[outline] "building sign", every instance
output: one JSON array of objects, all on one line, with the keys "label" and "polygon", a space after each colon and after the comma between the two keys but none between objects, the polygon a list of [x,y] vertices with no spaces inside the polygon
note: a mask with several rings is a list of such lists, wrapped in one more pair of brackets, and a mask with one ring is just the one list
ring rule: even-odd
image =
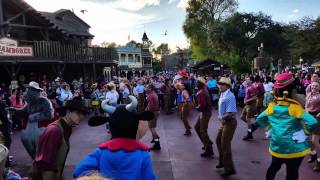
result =
[{"label": "building sign", "polygon": [[131,68],[142,68],[142,64],[129,64],[128,67]]},{"label": "building sign", "polygon": [[220,71],[222,69],[219,67],[214,67],[214,71]]},{"label": "building sign", "polygon": [[3,37],[4,38],[0,38],[0,56],[33,56],[33,48],[31,47],[18,47],[18,42],[15,40],[9,38]]}]

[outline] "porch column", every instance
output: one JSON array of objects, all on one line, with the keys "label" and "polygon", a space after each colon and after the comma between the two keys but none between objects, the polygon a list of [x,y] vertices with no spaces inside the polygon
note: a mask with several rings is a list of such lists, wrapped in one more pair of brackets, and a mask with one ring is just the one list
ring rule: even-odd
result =
[{"label": "porch column", "polygon": [[128,71],[127,70],[125,71],[126,77],[128,80]]},{"label": "porch column", "polygon": [[87,73],[85,64],[82,64],[83,74],[83,79],[86,79]]},{"label": "porch column", "polygon": [[127,53],[125,54],[126,58],[125,56],[125,60],[126,66],[129,62],[129,58]]},{"label": "porch column", "polygon": [[93,70],[93,80],[96,81],[96,68],[95,63],[92,64]]},{"label": "porch column", "polygon": [[13,64],[11,64],[11,76],[12,80],[16,80],[16,74],[17,76],[16,71],[16,67],[15,63]]},{"label": "porch column", "polygon": [[2,25],[4,20],[3,13],[3,0],[0,0],[0,31],[0,36],[4,36],[4,30],[3,26],[1,26]]}]

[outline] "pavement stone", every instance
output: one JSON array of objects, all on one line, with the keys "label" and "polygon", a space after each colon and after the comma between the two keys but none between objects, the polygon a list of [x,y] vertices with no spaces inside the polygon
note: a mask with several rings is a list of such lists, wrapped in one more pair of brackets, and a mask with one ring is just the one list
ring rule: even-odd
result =
[{"label": "pavement stone", "polygon": [[[215,158],[211,159],[204,159],[200,157],[202,144],[193,129],[191,137],[184,137],[184,126],[177,113],[170,115],[161,114],[158,121],[158,129],[162,149],[158,152],[151,152],[154,168],[159,180],[209,180],[213,179],[217,180],[224,179],[218,174],[222,171],[214,168],[218,162],[217,157],[217,149],[214,143],[214,146]],[[268,140],[264,140],[264,132],[260,129],[254,134],[255,140],[248,142],[241,141],[246,132],[246,124],[239,120],[240,110],[239,108],[238,119],[238,126],[234,138],[232,142],[233,156],[237,174],[226,179],[235,180],[264,180],[267,169],[271,161],[271,157],[268,153]],[[86,121],[84,121],[78,127],[74,128],[70,141],[71,147],[70,152],[68,156],[64,173],[68,177],[72,178],[72,172],[75,166],[79,163],[81,159],[96,148],[98,144],[110,138],[110,134],[107,134],[104,126],[92,128],[87,126]],[[22,145],[19,136],[19,131],[13,135],[13,141],[10,154],[14,156],[14,163],[13,170],[25,176],[32,162]],[[320,173],[316,173],[312,171],[312,166],[305,161],[300,168],[300,180],[313,180],[320,179]],[[216,117],[218,116],[214,110],[209,126],[209,135],[212,141],[214,142],[219,124]],[[198,112],[194,110],[190,115],[190,124],[194,125],[197,119]],[[277,175],[276,180],[280,180],[285,179],[285,167],[284,165]],[[141,140],[150,146],[151,133],[147,133]]]}]

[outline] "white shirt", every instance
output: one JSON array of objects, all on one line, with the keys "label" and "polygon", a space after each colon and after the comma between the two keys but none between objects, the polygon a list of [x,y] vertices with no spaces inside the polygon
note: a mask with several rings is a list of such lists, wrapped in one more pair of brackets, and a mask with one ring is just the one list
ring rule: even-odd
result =
[{"label": "white shirt", "polygon": [[71,100],[73,96],[72,92],[69,90],[70,91],[63,90],[65,91],[61,91],[61,93],[59,99],[60,100],[64,101]]},{"label": "white shirt", "polygon": [[264,88],[265,92],[271,92],[273,90],[274,84],[271,82],[270,82],[266,84],[262,84],[264,85]]},{"label": "white shirt", "polygon": [[111,105],[116,105],[119,97],[119,95],[117,91],[115,91],[111,90],[113,91],[108,91],[106,94],[106,100],[108,100]]}]

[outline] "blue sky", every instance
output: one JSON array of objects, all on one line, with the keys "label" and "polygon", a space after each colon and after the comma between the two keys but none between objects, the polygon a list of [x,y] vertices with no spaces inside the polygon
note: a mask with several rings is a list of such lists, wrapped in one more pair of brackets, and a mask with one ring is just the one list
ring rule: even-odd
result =
[{"label": "blue sky", "polygon": [[[62,8],[67,9],[73,9],[76,14],[92,26],[90,31],[95,37],[92,44],[99,44],[103,42],[114,42],[121,45],[126,44],[130,35],[130,40],[141,41],[143,32],[146,31],[150,39],[157,45],[161,43],[168,43],[173,50],[178,46],[183,48],[189,46],[182,29],[186,14],[185,9],[187,0],[24,0],[38,10],[52,12]],[[320,0],[239,0],[239,6],[238,11],[243,12],[262,12],[268,15],[271,15],[274,20],[281,22],[288,22],[297,20],[305,16],[316,17],[320,16]],[[79,12],[83,9],[89,11],[84,14]],[[167,30],[169,31],[167,36],[162,35]]]}]

